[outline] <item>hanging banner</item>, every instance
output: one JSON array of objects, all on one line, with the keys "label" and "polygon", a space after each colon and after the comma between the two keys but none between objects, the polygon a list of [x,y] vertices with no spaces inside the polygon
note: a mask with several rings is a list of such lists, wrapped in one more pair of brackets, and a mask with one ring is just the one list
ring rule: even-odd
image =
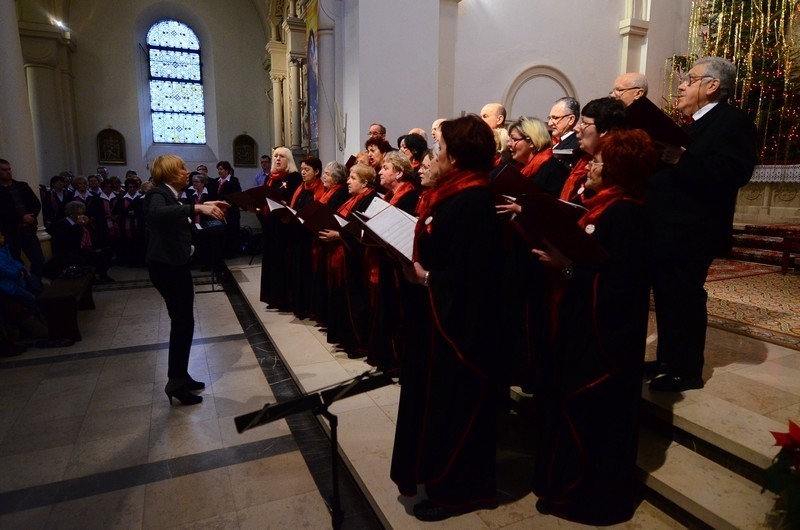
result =
[{"label": "hanging banner", "polygon": [[308,85],[307,89],[308,99],[307,105],[308,113],[308,127],[310,147],[311,152],[315,154],[319,152],[319,129],[318,125],[319,109],[319,103],[318,99],[319,87],[318,54],[317,41],[318,19],[318,0],[311,0],[308,5],[305,17],[307,32],[307,79]]}]

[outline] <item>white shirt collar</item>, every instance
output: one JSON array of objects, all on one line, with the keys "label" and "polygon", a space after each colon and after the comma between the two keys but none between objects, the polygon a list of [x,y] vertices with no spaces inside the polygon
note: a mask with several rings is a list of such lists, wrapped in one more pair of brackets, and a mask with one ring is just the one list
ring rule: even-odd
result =
[{"label": "white shirt collar", "polygon": [[716,101],[705,104],[706,105],[696,111],[692,116],[693,120],[696,121],[703,117],[707,113],[717,105],[720,101]]}]

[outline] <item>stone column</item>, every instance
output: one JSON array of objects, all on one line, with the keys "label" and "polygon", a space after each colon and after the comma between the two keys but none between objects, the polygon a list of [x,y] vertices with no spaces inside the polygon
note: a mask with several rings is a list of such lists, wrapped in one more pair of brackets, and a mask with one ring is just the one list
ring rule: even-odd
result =
[{"label": "stone column", "polygon": [[338,139],[337,125],[335,119],[336,84],[335,75],[336,67],[335,40],[334,36],[335,22],[328,14],[332,12],[338,13],[339,3],[332,0],[322,0],[319,5],[318,16],[317,44],[318,50],[318,97],[319,157],[323,164],[336,160],[343,162],[343,155],[337,156],[343,148]]},{"label": "stone column", "polygon": [[300,71],[302,60],[298,58],[292,58],[290,61],[290,73],[289,77],[290,83],[290,97],[291,119],[291,148],[293,152],[301,148],[302,134],[300,99],[301,95],[300,88],[300,84],[301,80]]},{"label": "stone column", "polygon": [[283,106],[283,82],[286,76],[273,74],[271,77],[273,89],[273,134],[275,145],[285,145],[284,134],[284,126],[283,117],[284,113]]},{"label": "stone column", "polygon": [[0,47],[3,51],[0,55],[0,157],[8,160],[12,165],[15,179],[26,182],[36,191],[40,178],[36,154],[33,125],[26,83],[24,64],[14,2],[0,2],[0,19],[5,21],[4,31],[0,31]]}]

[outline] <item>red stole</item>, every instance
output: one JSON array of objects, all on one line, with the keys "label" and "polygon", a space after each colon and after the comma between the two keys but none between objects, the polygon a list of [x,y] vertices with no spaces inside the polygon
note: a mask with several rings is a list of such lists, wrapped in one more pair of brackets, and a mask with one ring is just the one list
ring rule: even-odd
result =
[{"label": "red stole", "polygon": [[324,186],[319,178],[315,178],[313,182],[310,183],[304,182],[294,192],[290,205],[291,208],[295,209],[296,204],[302,192],[307,191],[311,191],[313,195],[313,200],[318,201],[325,192]]},{"label": "red stole", "polygon": [[426,202],[418,206],[420,212],[419,219],[415,228],[415,233],[413,257],[414,261],[418,261],[418,240],[423,231],[429,228],[428,219],[434,215],[437,207],[447,199],[464,190],[473,187],[489,187],[489,181],[486,173],[475,171],[463,171],[456,168],[439,177],[435,187],[427,192],[428,197]]},{"label": "red stole", "polygon": [[595,224],[607,209],[618,201],[624,200],[633,201],[642,205],[643,201],[627,196],[624,189],[616,185],[603,188],[593,197],[584,201],[583,204],[588,210],[578,221],[579,226],[585,228],[591,224]]},{"label": "red stole", "polygon": [[264,186],[265,185],[274,187],[279,185],[278,182],[286,178],[288,171],[284,171],[280,172],[273,172],[269,174],[269,178],[265,180]]},{"label": "red stole", "polygon": [[395,191],[389,191],[383,198],[392,205],[396,205],[403,196],[408,193],[414,191],[414,186],[409,182],[402,182]]},{"label": "red stole", "polygon": [[552,150],[548,147],[534,154],[530,161],[521,168],[520,171],[523,175],[529,179],[533,177],[539,170],[543,164],[550,160],[553,156]]},{"label": "red stole", "polygon": [[591,155],[585,154],[579,158],[570,173],[563,187],[559,199],[566,201],[570,201],[577,195],[577,191],[585,182],[588,171],[588,163],[591,159]]},{"label": "red stole", "polygon": [[346,219],[349,215],[353,209],[360,201],[360,200],[373,193],[375,193],[375,190],[371,188],[368,188],[363,191],[347,200],[337,211],[342,217]]},{"label": "red stole", "polygon": [[335,195],[337,191],[344,186],[341,184],[337,184],[332,187],[324,192],[324,194],[320,197],[319,202],[326,204],[330,201],[331,198]]}]

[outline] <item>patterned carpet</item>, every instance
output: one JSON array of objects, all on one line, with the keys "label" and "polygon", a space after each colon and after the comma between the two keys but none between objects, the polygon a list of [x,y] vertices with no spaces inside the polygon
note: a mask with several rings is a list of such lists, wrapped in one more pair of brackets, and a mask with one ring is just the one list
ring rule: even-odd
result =
[{"label": "patterned carpet", "polygon": [[779,266],[748,262],[738,260],[718,259],[713,262],[707,278],[707,282],[711,282],[735,278],[772,273],[780,270]]},{"label": "patterned carpet", "polygon": [[737,277],[730,269],[725,279],[709,274],[709,280],[706,284],[708,299],[709,325],[726,330],[795,349],[800,350],[800,274],[790,272],[785,275],[768,271],[754,272],[769,266],[757,265],[753,267],[743,267]]}]

